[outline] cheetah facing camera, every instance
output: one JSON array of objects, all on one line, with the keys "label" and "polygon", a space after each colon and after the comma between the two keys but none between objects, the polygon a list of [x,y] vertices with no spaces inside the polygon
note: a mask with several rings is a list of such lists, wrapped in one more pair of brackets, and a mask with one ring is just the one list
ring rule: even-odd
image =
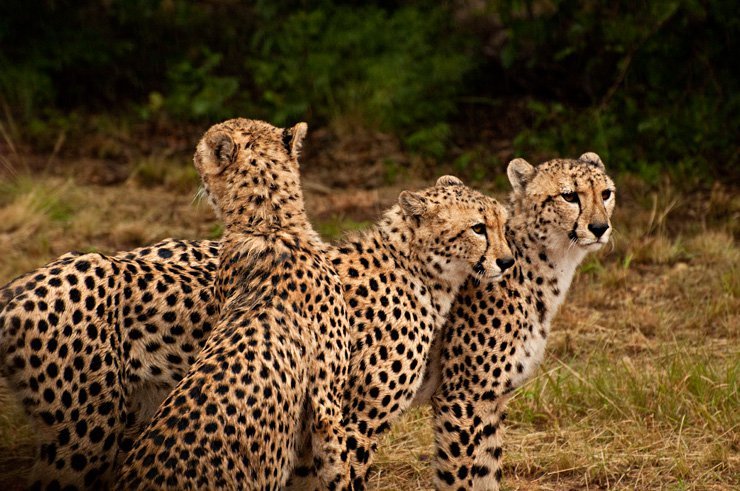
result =
[{"label": "cheetah facing camera", "polygon": [[196,149],[195,162],[207,192],[225,224],[215,290],[222,314],[205,347],[185,377],[168,396],[124,463],[118,485],[120,489],[159,489],[214,488],[281,489],[290,475],[300,443],[302,415],[310,414],[312,424],[309,429],[322,488],[347,488],[349,475],[341,421],[341,392],[335,388],[344,386],[349,355],[347,314],[339,277],[326,256],[326,248],[308,222],[301,193],[297,157],[307,127],[303,122],[285,131],[260,121],[238,119],[221,123],[208,130]]},{"label": "cheetah facing camera", "polygon": [[441,354],[441,384],[432,399],[435,415],[435,437],[437,446],[436,485],[438,489],[498,490],[501,477],[501,426],[507,401],[512,392],[529,378],[542,360],[551,322],[566,294],[576,269],[588,252],[596,251],[609,240],[611,228],[610,220],[615,204],[615,185],[606,174],[602,160],[594,153],[586,153],[576,160],[562,159],[548,161],[535,168],[521,158],[509,163],[508,173],[513,189],[511,196],[511,216],[507,225],[507,236],[518,264],[503,274],[503,279],[464,286],[450,311]]},{"label": "cheetah facing camera", "polygon": [[[376,226],[350,236],[329,251],[329,257],[341,276],[349,313],[352,341],[350,373],[344,392],[344,420],[354,489],[364,489],[367,472],[380,435],[407,409],[423,378],[423,369],[435,331],[443,325],[445,316],[461,284],[471,275],[484,279],[494,279],[515,262],[504,237],[505,209],[494,200],[465,186],[454,176],[442,176],[434,186],[418,192],[402,192],[397,205],[390,209]],[[310,466],[300,465],[290,485],[297,489],[312,489]],[[311,457],[303,454],[301,461],[311,463]]]},{"label": "cheetah facing camera", "polygon": [[29,488],[109,488],[111,475],[120,452],[130,448],[132,439],[154,413],[166,390],[182,378],[204,344],[216,314],[212,294],[218,243],[210,242],[165,240],[155,245],[112,256],[72,253],[11,282],[0,290],[0,369],[14,395],[22,405],[36,436],[36,454],[28,481]]}]

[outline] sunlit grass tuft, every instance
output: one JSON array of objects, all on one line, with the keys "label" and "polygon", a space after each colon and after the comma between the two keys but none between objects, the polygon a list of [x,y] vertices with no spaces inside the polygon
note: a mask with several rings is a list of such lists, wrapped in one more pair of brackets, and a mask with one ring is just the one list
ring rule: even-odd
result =
[{"label": "sunlit grass tuft", "polygon": [[171,159],[158,156],[155,155],[141,159],[135,166],[131,174],[130,179],[142,186],[147,187],[163,186],[169,190],[174,191],[190,191],[198,186],[200,179],[197,171],[191,162],[174,161]]}]

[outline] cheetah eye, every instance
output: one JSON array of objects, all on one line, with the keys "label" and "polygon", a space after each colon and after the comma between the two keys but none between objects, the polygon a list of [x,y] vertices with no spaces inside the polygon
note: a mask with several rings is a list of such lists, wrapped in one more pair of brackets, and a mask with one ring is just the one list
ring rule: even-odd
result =
[{"label": "cheetah eye", "polygon": [[481,235],[485,234],[486,228],[484,224],[480,223],[473,225],[472,230],[477,234]]},{"label": "cheetah eye", "polygon": [[611,197],[612,191],[607,189],[607,190],[602,191],[602,199],[605,201],[609,199]]},{"label": "cheetah eye", "polygon": [[573,192],[569,193],[562,193],[561,196],[566,202],[573,203],[577,203],[579,202],[579,198],[577,193]]}]

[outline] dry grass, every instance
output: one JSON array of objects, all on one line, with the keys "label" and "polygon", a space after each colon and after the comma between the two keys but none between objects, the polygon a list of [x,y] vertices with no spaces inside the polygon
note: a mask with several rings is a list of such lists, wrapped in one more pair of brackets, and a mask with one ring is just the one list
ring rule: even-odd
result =
[{"label": "dry grass", "polygon": [[[719,186],[704,194],[679,195],[670,184],[651,194],[639,181],[622,180],[613,246],[586,261],[555,324],[547,359],[537,377],[518,392],[511,404],[505,448],[505,489],[738,489],[740,485],[740,274],[740,250],[737,245],[740,201],[735,192]],[[186,168],[151,160],[133,166],[131,175],[116,186],[101,186],[81,179],[78,173],[12,178],[0,182],[0,284],[70,249],[110,251],[130,248],[168,236],[187,238],[217,237],[220,228],[205,204],[194,203],[195,178]],[[383,440],[371,478],[371,487],[378,490],[431,489],[433,446],[429,408],[412,410]],[[365,191],[346,190],[328,200],[324,186],[307,185],[308,208],[323,235],[334,237],[342,230],[360,227],[391,201],[397,189]],[[28,442],[32,434],[0,386],[0,482],[13,482],[28,462]]]}]

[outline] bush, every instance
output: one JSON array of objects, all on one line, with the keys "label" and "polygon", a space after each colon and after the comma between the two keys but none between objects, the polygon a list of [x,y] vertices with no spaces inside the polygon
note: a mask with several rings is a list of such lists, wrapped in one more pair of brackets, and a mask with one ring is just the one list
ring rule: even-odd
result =
[{"label": "bush", "polygon": [[577,155],[587,149],[601,152],[615,168],[641,171],[649,167],[672,168],[700,174],[708,170],[734,171],[738,163],[735,140],[740,131],[740,97],[737,65],[730,62],[728,56],[740,48],[735,32],[740,25],[740,16],[728,3],[716,0],[635,3],[626,1],[584,1],[558,0],[550,3],[509,1],[492,2],[504,22],[507,39],[495,61],[503,67],[509,85],[529,95],[530,125],[515,141],[521,152],[548,151],[563,155]]},{"label": "bush", "polygon": [[255,85],[262,94],[272,116],[281,125],[307,116],[325,121],[339,115],[350,115],[372,126],[388,131],[410,132],[424,125],[446,121],[456,108],[455,98],[462,88],[462,81],[474,62],[461,33],[453,33],[448,8],[429,2],[418,5],[405,5],[392,10],[373,5],[345,6],[325,2],[311,10],[287,11],[281,15],[274,13],[264,14],[255,37],[257,58],[247,64],[253,71]]}]

